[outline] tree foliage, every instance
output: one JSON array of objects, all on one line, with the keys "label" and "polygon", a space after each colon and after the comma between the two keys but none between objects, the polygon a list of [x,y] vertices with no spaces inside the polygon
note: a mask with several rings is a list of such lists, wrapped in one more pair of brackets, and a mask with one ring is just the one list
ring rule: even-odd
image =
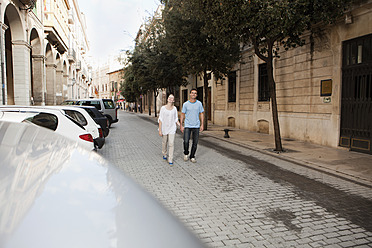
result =
[{"label": "tree foliage", "polygon": [[138,83],[135,79],[133,72],[133,67],[132,65],[128,65],[124,70],[124,81],[120,86],[121,96],[122,94],[125,98],[127,102],[136,102],[137,99],[140,95],[140,88]]},{"label": "tree foliage", "polygon": [[[128,84],[135,85],[138,87],[137,94],[152,93],[157,96],[158,89],[166,88],[171,89],[177,86],[186,85],[185,74],[182,65],[176,61],[176,56],[171,53],[167,47],[167,45],[164,40],[164,32],[161,21],[158,19],[154,19],[150,24],[151,24],[146,31],[145,38],[137,41],[134,51],[129,53],[128,66],[130,73],[126,80],[129,80]],[[154,99],[155,108],[156,110],[156,99]],[[155,117],[157,114],[155,110]]]}]

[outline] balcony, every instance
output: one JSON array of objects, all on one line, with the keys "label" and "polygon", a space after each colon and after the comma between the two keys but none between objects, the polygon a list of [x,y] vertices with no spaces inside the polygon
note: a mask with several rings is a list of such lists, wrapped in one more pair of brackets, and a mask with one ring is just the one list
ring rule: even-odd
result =
[{"label": "balcony", "polygon": [[83,68],[81,72],[82,74],[82,78],[86,79],[87,77],[88,79],[88,76],[86,68]]},{"label": "balcony", "polygon": [[72,10],[69,10],[68,17],[68,24],[74,24],[75,22],[73,12]]},{"label": "balcony", "polygon": [[78,71],[82,70],[81,69],[81,61],[77,61],[75,65],[75,69]]},{"label": "balcony", "polygon": [[68,50],[68,60],[71,62],[75,62],[76,60],[76,53],[75,49],[71,48]]},{"label": "balcony", "polygon": [[82,54],[85,54],[86,52],[86,47],[83,42],[82,44],[81,42],[80,50]]}]

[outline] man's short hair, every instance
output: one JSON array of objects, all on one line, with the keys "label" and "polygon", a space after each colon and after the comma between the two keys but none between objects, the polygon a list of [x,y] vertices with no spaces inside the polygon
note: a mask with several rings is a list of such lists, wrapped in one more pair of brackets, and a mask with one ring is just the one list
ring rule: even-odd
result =
[{"label": "man's short hair", "polygon": [[196,94],[198,92],[196,88],[192,88],[190,91],[191,94],[192,91],[196,91]]}]

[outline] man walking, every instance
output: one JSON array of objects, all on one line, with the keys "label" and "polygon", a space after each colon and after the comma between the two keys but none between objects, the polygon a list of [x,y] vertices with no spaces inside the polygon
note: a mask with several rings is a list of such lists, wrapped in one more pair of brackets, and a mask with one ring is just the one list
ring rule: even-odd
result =
[{"label": "man walking", "polygon": [[[188,161],[189,157],[191,162],[196,163],[195,155],[199,136],[199,131],[202,132],[204,128],[204,109],[202,103],[196,99],[197,95],[197,89],[191,89],[190,94],[190,99],[183,104],[181,116],[180,121],[180,129],[183,133],[184,157],[184,161]],[[189,155],[189,141],[192,133],[192,141],[193,139],[190,156]],[[200,119],[198,118],[200,114]]]}]

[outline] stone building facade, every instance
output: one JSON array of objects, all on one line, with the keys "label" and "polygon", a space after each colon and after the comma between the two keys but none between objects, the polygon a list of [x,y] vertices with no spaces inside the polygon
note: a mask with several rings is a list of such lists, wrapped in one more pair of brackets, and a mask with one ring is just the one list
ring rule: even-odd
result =
[{"label": "stone building facade", "polygon": [[[276,82],[280,129],[283,138],[300,140],[333,147],[343,146],[356,151],[371,153],[372,127],[372,25],[365,25],[371,23],[372,15],[372,1],[366,1],[356,6],[334,25],[322,27],[314,34],[309,33],[303,34],[307,45],[286,51],[281,48],[280,57],[274,60],[274,77]],[[214,81],[211,86],[212,92],[212,122],[216,124],[235,127],[252,131],[273,134],[273,129],[270,100],[268,96],[268,89],[265,85],[266,69],[262,61],[255,55],[252,47],[247,46],[242,50],[243,63],[236,65],[232,73],[221,81]]]},{"label": "stone building facade", "polygon": [[108,72],[109,80],[109,87],[111,94],[111,95],[115,102],[121,98],[122,98],[120,94],[120,84],[122,84],[124,80],[123,78],[124,76],[124,69],[118,69],[116,70],[115,70]]},{"label": "stone building facade", "polygon": [[110,71],[110,67],[109,64],[103,64],[94,68],[92,72],[92,86],[91,88],[90,97],[97,98],[111,98],[111,96],[109,84],[109,77],[108,72]]},{"label": "stone building facade", "polygon": [[0,18],[1,31],[0,42],[1,66],[0,70],[1,74],[2,93],[0,95],[0,105],[52,105],[61,103],[65,99],[74,99],[87,96],[90,80],[88,72],[88,63],[86,54],[89,49],[84,15],[80,11],[77,0],[45,0],[41,1],[31,0],[1,0],[0,11]]}]

